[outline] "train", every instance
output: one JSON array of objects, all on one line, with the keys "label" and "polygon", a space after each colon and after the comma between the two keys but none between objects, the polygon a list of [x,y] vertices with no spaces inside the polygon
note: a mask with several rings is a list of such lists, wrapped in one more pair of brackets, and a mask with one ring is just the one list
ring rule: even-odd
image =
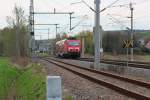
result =
[{"label": "train", "polygon": [[81,44],[80,40],[73,38],[66,38],[68,39],[64,39],[56,42],[55,47],[55,52],[56,56],[61,57],[70,57],[79,58],[81,53]]}]

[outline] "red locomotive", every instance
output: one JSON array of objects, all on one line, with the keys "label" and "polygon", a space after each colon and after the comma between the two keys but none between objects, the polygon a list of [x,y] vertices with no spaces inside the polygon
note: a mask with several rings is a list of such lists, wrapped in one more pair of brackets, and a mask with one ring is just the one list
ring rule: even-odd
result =
[{"label": "red locomotive", "polygon": [[63,39],[65,40],[61,40],[57,42],[56,43],[56,56],[65,57],[77,57],[75,58],[80,57],[81,47],[80,40],[72,39]]}]

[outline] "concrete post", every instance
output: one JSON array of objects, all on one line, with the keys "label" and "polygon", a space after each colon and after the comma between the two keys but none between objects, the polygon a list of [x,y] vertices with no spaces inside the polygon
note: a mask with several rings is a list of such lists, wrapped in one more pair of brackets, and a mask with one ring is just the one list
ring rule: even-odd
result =
[{"label": "concrete post", "polygon": [[[132,3],[130,3],[131,16],[131,36],[132,46],[134,44],[133,41],[133,12],[134,8],[132,7]],[[134,60],[133,55],[134,51],[133,50],[133,46],[131,49],[131,61],[133,61]]]},{"label": "concrete post", "polygon": [[95,5],[95,25],[93,31],[94,29],[94,39],[95,49],[94,64],[94,68],[98,69],[100,66],[100,4],[101,0],[96,0],[94,1]]},{"label": "concrete post", "polygon": [[62,92],[61,81],[61,77],[59,76],[47,76],[47,100],[62,100]]},{"label": "concrete post", "polygon": [[82,51],[81,56],[82,57],[84,58],[85,46],[85,37],[84,36],[85,32],[83,30],[83,33],[81,35],[81,39],[82,45],[81,43],[82,47]]}]

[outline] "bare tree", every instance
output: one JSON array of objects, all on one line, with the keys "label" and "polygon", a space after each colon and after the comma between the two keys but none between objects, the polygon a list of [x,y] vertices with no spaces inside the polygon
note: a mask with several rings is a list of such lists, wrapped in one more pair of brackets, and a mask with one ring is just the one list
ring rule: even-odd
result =
[{"label": "bare tree", "polygon": [[27,32],[28,34],[27,29],[27,22],[24,12],[24,10],[20,7],[15,6],[13,12],[14,15],[13,16],[9,16],[8,15],[7,20],[9,27],[10,28],[11,28],[15,30],[15,34],[14,32],[15,38],[14,37],[15,41],[15,55],[17,58],[23,56],[27,56],[27,50],[28,46],[27,43],[28,45],[27,41],[28,43]]}]

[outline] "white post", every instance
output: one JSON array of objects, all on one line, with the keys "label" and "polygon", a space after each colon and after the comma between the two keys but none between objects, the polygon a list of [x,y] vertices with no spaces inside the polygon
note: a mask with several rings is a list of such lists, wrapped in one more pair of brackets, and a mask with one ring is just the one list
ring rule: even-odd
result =
[{"label": "white post", "polygon": [[61,77],[59,76],[47,76],[47,100],[62,100],[62,92],[61,81]]}]

